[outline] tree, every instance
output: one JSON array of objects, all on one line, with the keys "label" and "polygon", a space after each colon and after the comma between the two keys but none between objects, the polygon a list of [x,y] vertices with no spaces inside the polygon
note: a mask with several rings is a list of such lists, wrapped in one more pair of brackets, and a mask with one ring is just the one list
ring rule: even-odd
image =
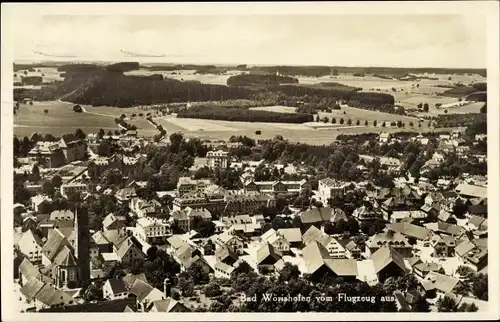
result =
[{"label": "tree", "polygon": [[344,124],[344,119],[342,118],[341,117],[340,122],[341,125]]},{"label": "tree", "polygon": [[482,274],[477,274],[472,280],[472,292],[477,298],[481,300],[488,301],[488,275]]},{"label": "tree", "polygon": [[351,125],[352,124],[352,120],[350,118],[349,120],[348,118],[347,125]]},{"label": "tree", "polygon": [[458,309],[458,312],[476,312],[478,311],[478,307],[473,303],[467,304],[469,303],[462,303]]},{"label": "tree", "polygon": [[374,120],[373,122],[373,126],[376,127],[377,125],[377,120]]},{"label": "tree", "polygon": [[475,273],[473,269],[471,267],[463,265],[459,265],[461,266],[458,266],[455,272],[463,278],[467,280],[471,280],[474,277]]},{"label": "tree", "polygon": [[369,122],[368,124],[368,120],[366,120],[364,124],[366,126],[368,126]]},{"label": "tree", "polygon": [[447,114],[448,112],[447,108],[445,111],[444,109],[444,113]]},{"label": "tree", "polygon": [[420,103],[417,105],[418,109],[422,109],[423,105],[424,104]]},{"label": "tree", "polygon": [[185,272],[185,274],[190,282],[195,285],[204,284],[208,282],[209,280],[209,275],[203,270],[202,266],[195,263],[195,264],[191,265]]},{"label": "tree", "polygon": [[78,139],[83,140],[87,137],[86,136],[84,132],[80,129],[78,129],[75,131],[75,135]]},{"label": "tree", "polygon": [[209,283],[205,288],[205,294],[206,296],[211,298],[216,297],[221,295],[222,293],[221,287],[217,284],[213,282],[211,283]]},{"label": "tree", "polygon": [[481,113],[486,114],[487,112],[487,105],[486,103],[481,107],[480,112]]},{"label": "tree", "polygon": [[383,122],[382,124],[382,128],[383,126],[385,129],[386,125],[386,122]]},{"label": "tree", "polygon": [[320,121],[319,113],[316,117],[315,121],[317,122],[321,122]]},{"label": "tree", "polygon": [[357,126],[361,125],[360,124],[360,120],[357,120],[356,123]]},{"label": "tree", "polygon": [[33,166],[32,171],[32,176],[34,181],[39,181],[41,177],[40,174],[40,170],[38,164],[35,163]]},{"label": "tree", "polygon": [[48,114],[48,110],[46,109],[44,109],[44,113],[47,114]]},{"label": "tree", "polygon": [[439,298],[436,304],[437,304],[438,313],[439,312],[456,312],[457,308],[457,304],[455,300],[452,298],[448,296],[444,296],[446,297]]},{"label": "tree", "polygon": [[301,273],[297,265],[294,265],[288,262],[286,262],[284,266],[280,272],[278,279],[278,282],[281,283],[290,282],[297,279],[300,275]]},{"label": "tree", "polygon": [[429,104],[427,103],[425,103],[423,107],[424,112],[428,112],[429,110]]},{"label": "tree", "polygon": [[51,182],[47,181],[45,181],[42,186],[42,192],[47,195],[51,197],[53,197],[55,192],[55,188],[53,184]]},{"label": "tree", "polygon": [[332,124],[336,124],[336,119],[334,116],[331,121]]}]

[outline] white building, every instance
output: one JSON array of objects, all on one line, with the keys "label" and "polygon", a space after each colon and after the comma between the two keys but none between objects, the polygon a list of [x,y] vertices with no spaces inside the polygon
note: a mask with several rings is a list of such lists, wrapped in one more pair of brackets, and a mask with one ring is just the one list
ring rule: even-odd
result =
[{"label": "white building", "polygon": [[35,234],[30,230],[26,230],[28,231],[24,232],[17,243],[17,247],[21,253],[23,253],[28,258],[30,262],[34,263],[37,262],[41,262],[42,256],[42,251],[43,243],[40,237]]},{"label": "white building", "polygon": [[329,206],[329,199],[338,198],[343,198],[346,189],[349,184],[342,182],[338,182],[334,180],[329,178],[325,178],[318,181],[318,192],[320,199],[319,201],[325,206]]},{"label": "white building", "polygon": [[160,219],[147,217],[142,217],[137,220],[136,227],[136,236],[141,240],[147,243],[152,244],[158,243],[165,239],[171,235],[170,225],[167,220]]},{"label": "white building", "polygon": [[62,184],[60,187],[60,192],[63,197],[67,199],[69,193],[69,195],[76,193],[82,193],[87,191],[87,185],[84,183],[70,183],[66,184]]},{"label": "white building", "polygon": [[229,152],[219,150],[217,151],[209,151],[206,156],[207,160],[207,165],[212,168],[225,168],[229,167],[230,163],[230,157]]}]

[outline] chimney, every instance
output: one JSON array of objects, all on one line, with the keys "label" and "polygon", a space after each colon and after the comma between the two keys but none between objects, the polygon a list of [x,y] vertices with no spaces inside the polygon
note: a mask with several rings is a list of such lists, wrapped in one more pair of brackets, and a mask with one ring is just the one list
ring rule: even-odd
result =
[{"label": "chimney", "polygon": [[164,285],[164,292],[165,298],[167,298],[171,296],[171,283],[169,278],[168,277],[166,278],[165,279],[163,283]]}]

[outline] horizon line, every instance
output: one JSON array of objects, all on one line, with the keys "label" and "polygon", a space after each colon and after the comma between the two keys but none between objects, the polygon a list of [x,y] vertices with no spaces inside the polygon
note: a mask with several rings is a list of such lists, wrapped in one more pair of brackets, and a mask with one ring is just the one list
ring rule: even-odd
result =
[{"label": "horizon line", "polygon": [[[137,62],[141,65],[153,64],[188,65],[201,66],[206,65],[223,66],[230,66],[245,65],[248,67],[295,67],[328,67],[333,68],[337,67],[354,68],[376,68],[409,69],[450,69],[473,70],[487,70],[487,67],[448,67],[440,66],[442,67],[432,66],[398,66],[376,65],[338,65],[316,64],[262,64],[240,63],[210,63],[206,62],[202,63],[195,63],[183,62],[185,63],[171,61],[167,62],[155,61],[147,61],[141,62],[137,60],[117,59],[81,59],[55,60],[46,59],[42,60],[36,59],[14,59],[13,64],[22,64],[24,63],[18,61],[28,61],[32,64],[43,63],[101,63]],[[141,58],[149,58],[144,56]],[[66,57],[58,57],[62,59]]]}]

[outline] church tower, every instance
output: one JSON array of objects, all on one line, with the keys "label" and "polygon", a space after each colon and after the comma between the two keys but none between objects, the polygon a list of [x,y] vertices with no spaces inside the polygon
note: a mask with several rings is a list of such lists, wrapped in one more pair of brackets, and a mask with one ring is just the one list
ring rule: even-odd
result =
[{"label": "church tower", "polygon": [[82,284],[90,279],[90,240],[89,223],[88,210],[84,208],[75,210],[75,240],[74,244],[75,256],[78,266],[78,279]]}]

